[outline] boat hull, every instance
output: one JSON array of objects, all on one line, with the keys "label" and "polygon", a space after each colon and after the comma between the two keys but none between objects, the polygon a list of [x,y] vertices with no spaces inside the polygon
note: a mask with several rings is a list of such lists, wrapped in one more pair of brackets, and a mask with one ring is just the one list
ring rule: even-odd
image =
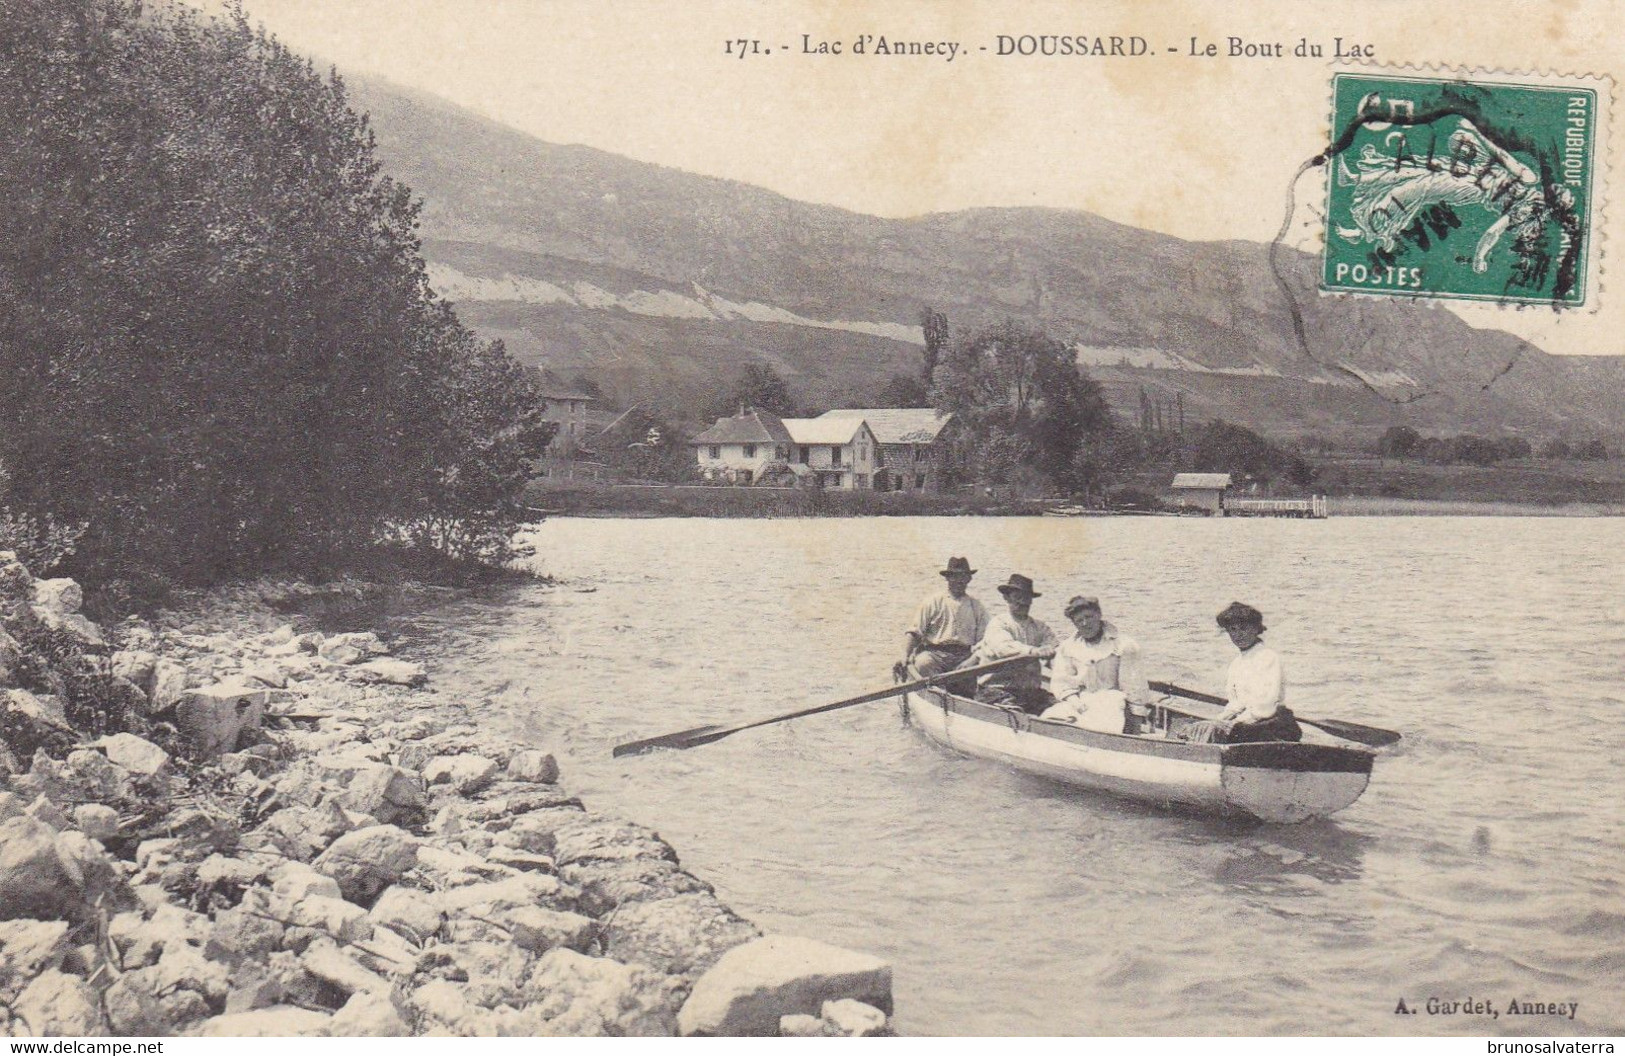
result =
[{"label": "boat hull", "polygon": [[908,694],[905,699],[909,721],[935,742],[967,755],[999,761],[1018,769],[1077,786],[1154,804],[1183,806],[1221,815],[1239,815],[1273,823],[1294,823],[1335,813],[1356,801],[1369,783],[1373,757],[1369,751],[1341,746],[1295,742],[1269,742],[1227,745],[1186,743],[1178,740],[1099,733],[929,689]]}]

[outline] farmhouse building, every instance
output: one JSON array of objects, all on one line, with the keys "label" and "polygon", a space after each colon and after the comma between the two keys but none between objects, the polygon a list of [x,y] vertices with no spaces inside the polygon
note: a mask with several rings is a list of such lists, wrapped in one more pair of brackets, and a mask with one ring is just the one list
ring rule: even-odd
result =
[{"label": "farmhouse building", "polygon": [[544,420],[557,423],[559,427],[549,444],[545,454],[555,458],[572,458],[585,446],[588,430],[587,415],[590,404],[596,402],[594,397],[571,388],[551,385],[544,387],[541,394],[545,403],[542,416]]},{"label": "farmhouse building", "polygon": [[698,467],[705,478],[737,484],[755,484],[770,465],[786,463],[792,455],[792,440],[783,420],[767,411],[743,408],[738,415],[718,420],[713,426],[692,438],[690,443],[695,447]]},{"label": "farmhouse building", "polygon": [[940,484],[939,473],[943,458],[942,451],[947,430],[954,416],[929,408],[870,408],[866,409],[837,409],[826,412],[821,419],[857,419],[867,423],[879,447],[871,486],[877,490],[936,490]]},{"label": "farmhouse building", "polygon": [[836,418],[824,417],[808,419],[787,419],[783,422],[793,442],[792,458],[795,463],[814,473],[813,481],[820,487],[847,490],[872,488],[878,450],[874,434],[864,419]]}]

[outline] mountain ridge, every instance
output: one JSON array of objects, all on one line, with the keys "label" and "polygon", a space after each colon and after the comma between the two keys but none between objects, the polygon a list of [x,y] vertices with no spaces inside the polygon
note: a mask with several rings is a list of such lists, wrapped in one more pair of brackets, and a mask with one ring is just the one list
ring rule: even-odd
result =
[{"label": "mountain ridge", "polygon": [[873,217],[836,206],[796,201],[765,188],[625,158],[584,144],[555,145],[421,92],[350,78],[353,105],[369,112],[385,166],[425,201],[420,231],[434,282],[476,330],[505,340],[518,357],[570,376],[586,373],[622,402],[640,401],[689,422],[746,362],[773,365],[809,405],[867,404],[895,371],[918,371],[918,315],[926,305],[945,313],[958,331],[1013,317],[1087,349],[1151,349],[1168,358],[1162,366],[1088,364],[1121,414],[1137,414],[1138,391],[1184,396],[1191,413],[1233,419],[1272,434],[1363,434],[1400,422],[1428,430],[1573,437],[1625,436],[1625,358],[1555,357],[1507,332],[1475,328],[1442,307],[1383,299],[1318,295],[1316,257],[1291,248],[1276,250],[1280,276],[1271,269],[1270,246],[1241,240],[1190,242],[1086,213],[1050,207],[985,207],[900,218]]}]

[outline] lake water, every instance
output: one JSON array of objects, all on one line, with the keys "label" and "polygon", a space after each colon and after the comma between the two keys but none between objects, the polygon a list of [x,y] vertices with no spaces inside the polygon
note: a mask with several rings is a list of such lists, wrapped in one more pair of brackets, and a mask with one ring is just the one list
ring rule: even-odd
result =
[{"label": "lake water", "polygon": [[[553,520],[535,532],[536,567],[561,580],[470,597],[409,619],[406,631],[440,687],[480,702],[493,731],[551,748],[588,804],[656,827],[725,901],[763,926],[876,953],[894,964],[898,1029],[913,1034],[1620,1034],[1625,1024],[1625,520],[1475,518],[1280,520],[920,518],[792,520]],[[1100,595],[1109,618],[1142,643],[1154,675],[1217,690],[1233,650],[1212,619],[1233,598],[1262,608],[1287,667],[1289,700],[1300,713],[1400,729],[1406,739],[1380,755],[1365,797],[1332,819],[1295,826],[1247,826],[1123,803],[948,753],[901,724],[895,703],[877,703],[744,733],[702,748],[612,761],[613,744],[683,728],[792,710],[886,685],[908,619],[949,554],[966,554],[980,571],[971,591],[998,608],[995,586],[1014,570],[1033,576],[1043,594],[1033,613],[1063,631],[1062,603],[1074,592]],[[1576,1019],[1508,1015],[1510,1001],[1579,1002]],[[1427,1012],[1429,999],[1491,1001],[1501,1017]]]}]

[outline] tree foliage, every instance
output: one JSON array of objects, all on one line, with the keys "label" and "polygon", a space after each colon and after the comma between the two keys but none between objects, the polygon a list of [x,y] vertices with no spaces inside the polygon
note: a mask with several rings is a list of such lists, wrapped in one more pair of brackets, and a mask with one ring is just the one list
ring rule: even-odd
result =
[{"label": "tree foliage", "polygon": [[113,0],[14,5],[0,40],[0,182],[0,360],[0,416],[7,422],[0,449],[12,473],[3,505],[51,523],[86,525],[74,562],[80,575],[143,563],[164,574],[205,580],[269,567],[328,563],[404,537],[461,556],[502,557],[526,461],[540,453],[551,430],[522,374],[499,345],[477,340],[429,289],[416,232],[419,204],[380,168],[367,122],[349,108],[345,87],[252,26],[239,8],[209,20],[182,6]]},{"label": "tree foliage", "polygon": [[1051,487],[1077,491],[1086,475],[1078,456],[1086,444],[1110,432],[1112,418],[1099,386],[1082,372],[1070,347],[1052,336],[1008,321],[951,344],[937,370],[938,407],[958,417],[953,463],[960,474],[990,485],[1023,485],[1036,478]]},{"label": "tree foliage", "polygon": [[711,420],[736,415],[742,407],[764,410],[782,417],[795,417],[796,402],[786,381],[766,363],[754,361],[746,364],[726,390],[704,410],[704,417]]}]

